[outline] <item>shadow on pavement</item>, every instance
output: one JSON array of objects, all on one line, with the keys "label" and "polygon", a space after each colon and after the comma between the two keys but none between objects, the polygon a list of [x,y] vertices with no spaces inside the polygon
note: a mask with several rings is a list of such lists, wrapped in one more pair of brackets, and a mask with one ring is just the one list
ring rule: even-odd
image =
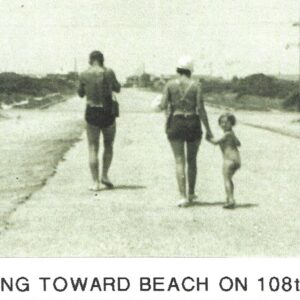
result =
[{"label": "shadow on pavement", "polygon": [[[223,202],[205,202],[195,201],[189,205],[189,207],[196,206],[204,206],[202,207],[211,206],[222,206],[227,203]],[[242,204],[236,204],[235,209],[242,208],[247,208],[256,207],[259,205],[257,204],[246,203]]]},{"label": "shadow on pavement", "polygon": [[244,204],[236,204],[235,209],[238,208],[247,208],[256,207],[259,205],[257,204],[246,203]]},{"label": "shadow on pavement", "polygon": [[137,185],[118,185],[114,186],[114,188],[102,188],[98,191],[106,191],[123,190],[134,190],[145,189],[146,187],[147,186]]},{"label": "shadow on pavement", "polygon": [[205,202],[196,201],[192,202],[189,206],[220,206],[226,204],[223,202]]}]

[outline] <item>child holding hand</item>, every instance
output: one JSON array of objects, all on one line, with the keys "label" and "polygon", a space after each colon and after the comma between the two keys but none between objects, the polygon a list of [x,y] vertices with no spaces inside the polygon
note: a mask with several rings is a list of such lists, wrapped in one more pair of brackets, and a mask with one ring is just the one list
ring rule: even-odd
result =
[{"label": "child holding hand", "polygon": [[223,172],[224,180],[226,195],[226,203],[223,207],[227,209],[231,209],[235,208],[234,189],[232,178],[235,173],[241,166],[241,161],[239,152],[238,148],[242,145],[231,128],[236,124],[236,119],[234,115],[229,113],[225,113],[220,116],[218,121],[219,125],[224,131],[224,135],[220,139],[210,138],[209,137],[208,141],[215,145],[219,145],[221,149],[223,156]]}]

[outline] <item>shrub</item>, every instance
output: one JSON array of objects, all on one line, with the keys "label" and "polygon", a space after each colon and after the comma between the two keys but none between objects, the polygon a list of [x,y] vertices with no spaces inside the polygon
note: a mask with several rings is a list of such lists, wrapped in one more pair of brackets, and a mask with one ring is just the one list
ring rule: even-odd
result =
[{"label": "shrub", "polygon": [[299,92],[295,92],[297,93],[292,93],[283,103],[283,108],[291,110],[295,110],[300,111],[300,96]]},{"label": "shrub", "polygon": [[[55,93],[70,94],[75,92],[76,88],[76,78],[73,74],[65,76],[59,75],[55,75],[48,77],[39,78],[16,74],[16,73],[7,73],[0,73],[0,102],[4,102],[9,103],[16,101],[21,98],[25,96],[31,97],[44,96],[51,93]],[[18,97],[20,94],[22,97]]]}]

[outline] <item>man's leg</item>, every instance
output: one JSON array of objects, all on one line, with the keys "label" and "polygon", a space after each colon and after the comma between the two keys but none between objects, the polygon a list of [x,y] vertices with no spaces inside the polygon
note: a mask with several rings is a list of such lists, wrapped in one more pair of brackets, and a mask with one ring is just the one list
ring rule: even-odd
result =
[{"label": "man's leg", "polygon": [[98,127],[91,125],[87,124],[86,127],[88,141],[89,155],[89,164],[92,177],[93,181],[93,186],[90,188],[93,190],[98,190],[99,188],[99,159],[98,161],[99,144],[100,130]]},{"label": "man's leg", "polygon": [[114,124],[106,128],[103,128],[102,130],[104,142],[103,164],[102,169],[102,177],[101,182],[107,186],[108,187],[112,188],[113,186],[108,177],[108,173],[113,157],[113,145],[115,137],[116,131],[116,124],[114,121]]}]

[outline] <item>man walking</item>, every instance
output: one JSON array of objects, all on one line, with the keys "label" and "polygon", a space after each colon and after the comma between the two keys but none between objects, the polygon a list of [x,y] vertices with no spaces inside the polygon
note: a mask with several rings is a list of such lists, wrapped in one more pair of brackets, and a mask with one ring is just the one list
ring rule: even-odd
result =
[{"label": "man walking", "polygon": [[113,158],[113,145],[116,129],[115,115],[112,110],[112,91],[119,93],[121,88],[120,84],[116,78],[114,71],[104,66],[104,55],[99,51],[93,51],[89,57],[89,68],[80,75],[80,82],[78,92],[79,96],[82,97],[86,96],[87,104],[85,113],[86,127],[89,151],[89,164],[93,182],[91,190],[97,191],[100,187],[99,172],[99,158],[98,160],[100,132],[102,132],[104,141],[104,149],[102,167],[101,183],[110,188],[114,187],[108,176],[108,172]]}]

